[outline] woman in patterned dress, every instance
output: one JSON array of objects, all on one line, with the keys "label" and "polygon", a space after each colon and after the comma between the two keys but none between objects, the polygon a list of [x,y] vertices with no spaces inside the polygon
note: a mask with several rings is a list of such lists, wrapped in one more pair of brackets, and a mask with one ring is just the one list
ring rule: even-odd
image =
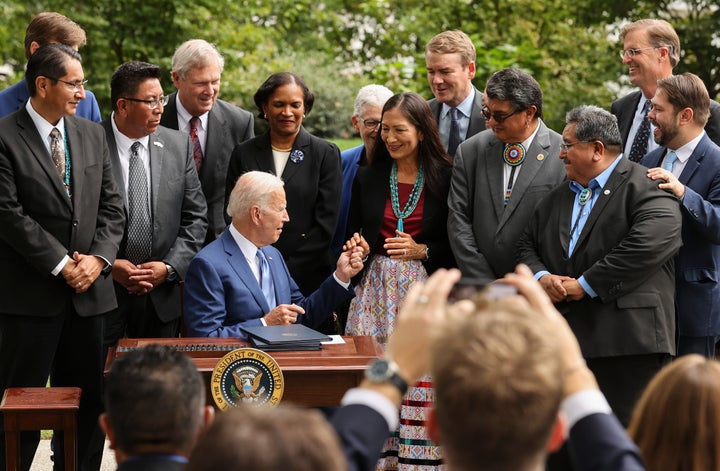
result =
[{"label": "woman in patterned dress", "polygon": [[[395,325],[395,316],[409,288],[417,281],[424,281],[436,268],[455,266],[449,245],[446,227],[447,215],[447,198],[452,164],[440,138],[436,121],[426,101],[416,93],[400,93],[389,99],[383,109],[381,127],[369,166],[360,169],[354,183],[348,223],[348,234],[358,234],[349,240],[349,244],[360,244],[368,257],[365,270],[358,275],[356,295],[350,305],[346,330],[347,335],[371,335],[383,346]],[[438,447],[428,440],[425,427],[425,411],[433,399],[430,379],[426,377],[408,392],[402,405],[399,433],[390,439],[377,469],[422,470],[437,469],[441,462]]]}]

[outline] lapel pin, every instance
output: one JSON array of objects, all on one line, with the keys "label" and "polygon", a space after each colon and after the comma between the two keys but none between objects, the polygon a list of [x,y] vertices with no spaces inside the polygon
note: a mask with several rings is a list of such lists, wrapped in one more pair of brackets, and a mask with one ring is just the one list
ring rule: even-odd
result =
[{"label": "lapel pin", "polygon": [[537,158],[538,161],[540,161],[544,160],[545,157],[544,154],[538,154],[536,158]]},{"label": "lapel pin", "polygon": [[154,141],[153,144],[154,145],[158,147],[162,148],[164,147],[163,143],[158,141]]},{"label": "lapel pin", "polygon": [[608,195],[610,194],[610,190],[606,189],[603,192],[604,195]]}]

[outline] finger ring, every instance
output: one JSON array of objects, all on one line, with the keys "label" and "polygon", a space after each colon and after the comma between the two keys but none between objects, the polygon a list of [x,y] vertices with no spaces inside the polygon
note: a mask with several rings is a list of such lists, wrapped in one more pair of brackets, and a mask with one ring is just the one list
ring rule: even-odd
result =
[{"label": "finger ring", "polygon": [[78,288],[82,287],[82,283],[77,283],[76,287]]},{"label": "finger ring", "polygon": [[406,256],[407,254],[407,249],[404,249],[403,255]]},{"label": "finger ring", "polygon": [[419,304],[426,304],[429,302],[429,298],[428,297],[424,295],[420,295],[419,297],[418,295],[417,302]]}]

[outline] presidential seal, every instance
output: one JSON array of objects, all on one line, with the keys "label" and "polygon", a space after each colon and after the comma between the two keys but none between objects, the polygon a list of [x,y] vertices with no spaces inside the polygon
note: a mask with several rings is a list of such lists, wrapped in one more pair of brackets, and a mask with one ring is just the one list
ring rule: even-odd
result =
[{"label": "presidential seal", "polygon": [[241,348],[228,353],[218,362],[213,371],[211,379],[211,393],[218,408],[225,410],[243,404],[266,404],[277,407],[282,397],[284,388],[284,380],[282,372],[276,361],[265,352],[251,348]]}]

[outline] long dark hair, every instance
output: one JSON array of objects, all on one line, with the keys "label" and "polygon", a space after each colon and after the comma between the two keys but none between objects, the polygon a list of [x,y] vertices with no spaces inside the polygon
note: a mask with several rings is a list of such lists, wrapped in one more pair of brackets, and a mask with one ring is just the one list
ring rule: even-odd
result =
[{"label": "long dark hair", "polygon": [[[449,179],[445,177],[446,169],[452,167],[452,163],[445,149],[440,137],[436,120],[429,106],[423,97],[413,92],[404,92],[392,96],[385,104],[382,111],[383,117],[387,111],[397,108],[415,127],[417,131],[423,134],[424,139],[419,146],[418,153],[419,162],[422,163],[426,187],[434,194],[441,199],[446,198],[449,190]],[[378,133],[372,156],[372,165],[387,165],[393,161],[381,137],[381,133]]]}]

